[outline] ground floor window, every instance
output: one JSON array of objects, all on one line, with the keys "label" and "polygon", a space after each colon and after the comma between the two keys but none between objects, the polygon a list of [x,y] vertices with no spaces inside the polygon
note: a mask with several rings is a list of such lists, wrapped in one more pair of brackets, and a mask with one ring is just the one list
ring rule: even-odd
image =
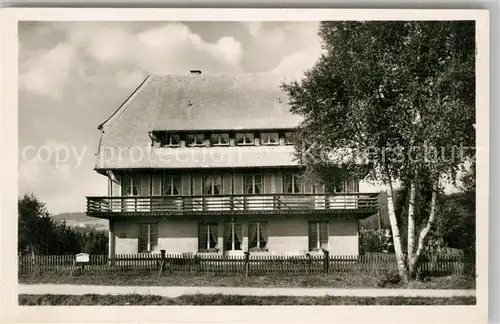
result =
[{"label": "ground floor window", "polygon": [[267,232],[267,222],[248,222],[248,230],[249,250],[267,250],[268,235]]},{"label": "ground floor window", "polygon": [[224,223],[224,245],[225,251],[235,251],[242,250],[243,228],[242,223],[234,222]]},{"label": "ground floor window", "polygon": [[309,251],[315,251],[323,249],[328,249],[328,221],[315,221],[313,222],[309,222]]},{"label": "ground floor window", "polygon": [[218,236],[217,229],[217,223],[199,223],[198,228],[198,248],[199,252],[203,252],[214,251],[217,247]]},{"label": "ground floor window", "polygon": [[145,253],[150,252],[156,250],[157,246],[158,238],[158,224],[139,224],[139,240],[138,249],[139,253]]}]

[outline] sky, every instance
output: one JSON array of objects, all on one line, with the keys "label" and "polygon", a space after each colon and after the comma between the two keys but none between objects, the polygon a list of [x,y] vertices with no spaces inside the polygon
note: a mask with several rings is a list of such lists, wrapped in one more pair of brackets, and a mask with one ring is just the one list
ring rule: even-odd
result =
[{"label": "sky", "polygon": [[32,192],[45,203],[50,213],[85,212],[86,196],[107,195],[107,178],[94,172],[95,155],[100,135],[97,126],[109,117],[148,74],[177,74],[196,69],[209,73],[276,73],[291,78],[300,78],[304,71],[313,66],[321,52],[321,43],[317,34],[318,23],[312,22],[56,22],[19,22],[19,195]]}]

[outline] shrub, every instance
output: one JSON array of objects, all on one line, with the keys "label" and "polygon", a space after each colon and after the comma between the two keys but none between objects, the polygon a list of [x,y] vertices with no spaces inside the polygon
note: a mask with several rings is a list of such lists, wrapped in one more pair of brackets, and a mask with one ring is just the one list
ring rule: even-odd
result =
[{"label": "shrub", "polygon": [[359,244],[361,253],[380,252],[390,253],[394,252],[392,244],[392,236],[389,230],[385,230],[365,229],[361,228],[359,232]]},{"label": "shrub", "polygon": [[382,275],[377,284],[380,287],[394,286],[399,284],[401,282],[401,278],[398,272],[396,271],[390,271]]}]

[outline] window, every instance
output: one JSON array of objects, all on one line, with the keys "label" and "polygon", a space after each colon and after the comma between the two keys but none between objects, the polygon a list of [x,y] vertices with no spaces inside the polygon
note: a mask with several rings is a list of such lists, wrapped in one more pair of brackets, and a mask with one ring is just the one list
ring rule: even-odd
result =
[{"label": "window", "polygon": [[203,177],[203,194],[206,195],[217,195],[222,194],[222,177],[219,175],[207,175]]},{"label": "window", "polygon": [[222,133],[220,134],[212,134],[211,137],[211,145],[218,146],[225,146],[229,145],[229,134],[227,133]]},{"label": "window", "polygon": [[224,223],[224,249],[227,251],[235,251],[242,250],[242,242],[243,236],[242,223],[229,222],[231,223]]},{"label": "window", "polygon": [[286,145],[293,145],[293,132],[285,132],[284,143]]},{"label": "window", "polygon": [[163,194],[165,196],[171,196],[180,195],[181,193],[181,176],[179,175],[167,175],[164,177]]},{"label": "window", "polygon": [[248,222],[248,231],[249,249],[260,250],[267,250],[267,243],[268,239],[267,232],[267,222]]},{"label": "window", "polygon": [[175,147],[180,146],[180,135],[178,134],[168,134],[167,137],[167,141],[166,145],[168,146]]},{"label": "window", "polygon": [[124,196],[149,196],[149,175],[143,174],[135,174],[133,175],[126,175],[123,177],[122,194]]},{"label": "window", "polygon": [[274,132],[270,133],[261,133],[261,144],[264,145],[278,145],[279,143],[279,135],[277,132]]},{"label": "window", "polygon": [[235,140],[236,138],[236,144],[239,145],[254,145],[254,134],[252,133],[236,133]]},{"label": "window", "polygon": [[215,250],[217,247],[218,236],[217,231],[217,223],[198,223],[198,248],[199,252],[207,252],[211,250]]},{"label": "window", "polygon": [[188,134],[186,137],[186,145],[189,146],[203,146],[205,145],[204,138],[204,134]]},{"label": "window", "polygon": [[299,175],[294,173],[285,173],[283,178],[284,184],[284,189],[285,193],[301,193],[302,189],[301,180]]},{"label": "window", "polygon": [[328,223],[325,221],[319,221],[315,222],[309,222],[309,251],[315,251],[323,249],[328,249]]},{"label": "window", "polygon": [[139,253],[145,253],[155,251],[157,247],[158,235],[158,224],[139,224]]},{"label": "window", "polygon": [[258,174],[245,174],[244,177],[244,193],[247,194],[258,194],[262,193],[262,175]]}]

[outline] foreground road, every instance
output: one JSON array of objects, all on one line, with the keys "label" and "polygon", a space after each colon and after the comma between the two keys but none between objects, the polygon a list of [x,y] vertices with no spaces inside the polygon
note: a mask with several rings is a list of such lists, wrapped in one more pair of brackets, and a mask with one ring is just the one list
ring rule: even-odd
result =
[{"label": "foreground road", "polygon": [[236,287],[200,287],[134,286],[110,286],[98,285],[34,284],[32,285],[20,284],[18,290],[18,294],[51,294],[68,295],[101,294],[122,295],[126,294],[155,295],[174,298],[182,295],[205,294],[241,295],[252,296],[296,296],[300,297],[341,296],[366,297],[436,297],[475,296],[475,290],[442,290],[420,289],[352,289],[330,288],[258,288]]}]

